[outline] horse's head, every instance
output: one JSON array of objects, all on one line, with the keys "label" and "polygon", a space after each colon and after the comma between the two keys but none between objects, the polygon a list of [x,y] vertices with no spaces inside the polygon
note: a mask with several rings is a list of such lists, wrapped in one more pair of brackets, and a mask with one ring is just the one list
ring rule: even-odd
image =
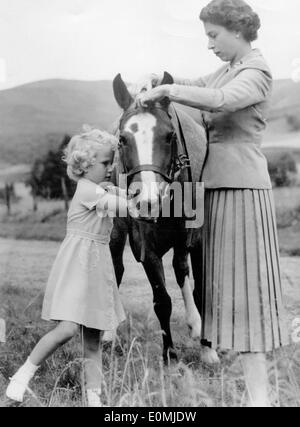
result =
[{"label": "horse's head", "polygon": [[[153,219],[159,216],[161,203],[160,198],[167,186],[174,178],[176,150],[177,150],[176,137],[168,112],[169,102],[165,100],[158,104],[156,103],[146,108],[139,106],[128,90],[120,75],[118,75],[113,82],[114,93],[116,100],[124,112],[120,121],[119,130],[120,145],[119,143],[120,157],[124,171],[127,175],[128,186],[132,199],[129,203],[131,210],[135,212],[136,217],[142,219]],[[166,72],[162,84],[172,84],[174,79]]]}]

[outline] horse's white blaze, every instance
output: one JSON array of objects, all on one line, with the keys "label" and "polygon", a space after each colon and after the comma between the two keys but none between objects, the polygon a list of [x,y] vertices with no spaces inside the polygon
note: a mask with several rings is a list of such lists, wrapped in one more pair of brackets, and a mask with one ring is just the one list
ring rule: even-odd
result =
[{"label": "horse's white blaze", "polygon": [[[153,149],[154,129],[157,123],[157,119],[150,113],[143,113],[130,118],[125,127],[125,131],[130,133],[134,136],[136,144],[138,156],[139,165],[153,165]],[[144,201],[156,203],[159,195],[159,187],[156,181],[154,172],[149,171],[141,172],[142,187],[139,199],[142,203]]]},{"label": "horse's white blaze", "polygon": [[201,318],[194,301],[192,290],[190,283],[188,275],[185,280],[185,283],[182,289],[181,289],[184,302],[186,311],[186,318],[188,325],[191,329],[191,338],[200,338],[201,334]]}]

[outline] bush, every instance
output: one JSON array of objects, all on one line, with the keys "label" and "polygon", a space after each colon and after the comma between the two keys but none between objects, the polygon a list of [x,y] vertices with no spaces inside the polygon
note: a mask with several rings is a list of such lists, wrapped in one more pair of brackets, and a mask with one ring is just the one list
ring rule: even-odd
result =
[{"label": "bush", "polygon": [[[11,200],[16,201],[17,199],[15,192],[15,188],[13,184],[9,185],[10,193]],[[0,203],[4,203],[6,200],[6,193],[5,188],[0,188]]]},{"label": "bush", "polygon": [[293,154],[282,152],[270,152],[265,154],[268,161],[268,169],[272,180],[273,186],[278,187],[284,187],[291,186],[295,184],[297,180],[297,174],[298,174],[296,161],[292,155]]}]

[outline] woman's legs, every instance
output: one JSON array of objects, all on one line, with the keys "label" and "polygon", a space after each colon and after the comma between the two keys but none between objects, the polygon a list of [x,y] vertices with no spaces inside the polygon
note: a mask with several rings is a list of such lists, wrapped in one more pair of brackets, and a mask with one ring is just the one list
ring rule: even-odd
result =
[{"label": "woman's legs", "polygon": [[101,338],[102,332],[98,330],[82,327],[83,334],[84,362],[84,367],[85,383],[87,392],[88,406],[101,406],[101,392],[102,370],[102,361],[101,342]]},{"label": "woman's legs", "polygon": [[58,326],[41,338],[28,358],[24,365],[22,365],[12,378],[6,392],[7,397],[11,399],[19,402],[23,401],[25,391],[30,381],[41,364],[62,345],[71,339],[78,332],[78,325],[71,322],[61,321]]},{"label": "woman's legs", "polygon": [[268,388],[268,375],[266,355],[263,353],[243,353],[242,356],[242,362],[246,384],[249,397],[249,406],[254,407],[271,407],[271,403],[269,399]]}]

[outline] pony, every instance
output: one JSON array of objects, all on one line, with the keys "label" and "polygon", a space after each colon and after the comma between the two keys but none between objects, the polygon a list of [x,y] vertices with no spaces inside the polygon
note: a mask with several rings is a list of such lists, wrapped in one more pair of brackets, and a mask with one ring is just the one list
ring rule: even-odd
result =
[{"label": "pony", "polygon": [[[163,203],[169,188],[175,182],[182,187],[184,182],[191,182],[191,168],[182,135],[180,136],[180,123],[176,130],[170,114],[171,105],[167,99],[146,108],[140,106],[133,98],[119,73],[112,82],[115,99],[123,111],[118,128],[119,142],[117,172],[126,177],[126,186],[129,196],[129,215],[125,218],[115,218],[111,236],[110,247],[118,285],[120,286],[124,271],[123,256],[127,235],[135,259],[142,264],[153,291],[154,310],[161,326],[163,343],[163,359],[165,363],[177,359],[177,353],[174,347],[170,327],[170,319],[172,311],[172,303],[166,287],[162,257],[173,247],[173,267],[177,282],[181,290],[185,306],[187,324],[193,339],[201,339],[202,281],[202,263],[201,228],[186,229],[186,218],[174,215],[174,203],[167,218],[161,215]],[[202,359],[209,363],[218,363],[217,353],[211,349],[208,342],[201,341]],[[190,280],[189,254],[191,258],[191,263],[195,285],[193,291]],[[166,72],[162,84],[172,84],[174,79]],[[197,141],[202,147],[207,145],[207,141],[204,137],[202,141]],[[196,172],[199,178],[201,170]]]}]

